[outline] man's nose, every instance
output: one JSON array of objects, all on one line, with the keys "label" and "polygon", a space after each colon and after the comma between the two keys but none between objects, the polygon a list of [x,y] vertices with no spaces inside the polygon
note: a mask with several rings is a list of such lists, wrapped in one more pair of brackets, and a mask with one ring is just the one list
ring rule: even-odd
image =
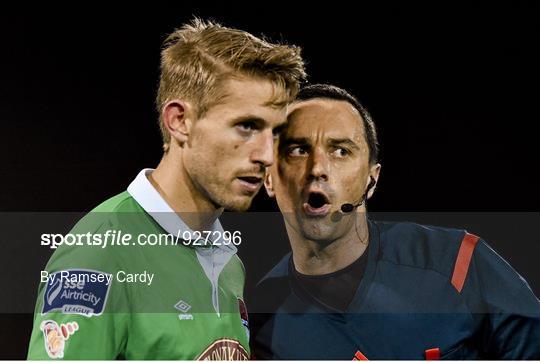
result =
[{"label": "man's nose", "polygon": [[328,181],[329,170],[328,169],[329,165],[328,164],[328,158],[324,151],[316,149],[314,149],[311,156],[311,166],[309,174],[311,179]]},{"label": "man's nose", "polygon": [[274,161],[274,139],[273,134],[271,129],[264,131],[260,133],[259,137],[255,140],[255,147],[251,155],[251,162],[258,163],[265,167],[268,167],[272,165]]}]

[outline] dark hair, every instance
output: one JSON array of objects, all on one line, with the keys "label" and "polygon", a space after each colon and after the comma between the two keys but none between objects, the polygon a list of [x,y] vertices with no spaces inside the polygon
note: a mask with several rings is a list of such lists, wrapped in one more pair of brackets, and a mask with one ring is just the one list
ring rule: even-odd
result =
[{"label": "dark hair", "polygon": [[343,89],[332,85],[324,84],[314,84],[303,87],[298,93],[294,101],[305,101],[318,98],[324,98],[345,101],[351,104],[360,114],[363,122],[366,140],[369,150],[369,163],[372,165],[378,162],[379,150],[376,128],[371,116],[366,108],[352,95]]}]

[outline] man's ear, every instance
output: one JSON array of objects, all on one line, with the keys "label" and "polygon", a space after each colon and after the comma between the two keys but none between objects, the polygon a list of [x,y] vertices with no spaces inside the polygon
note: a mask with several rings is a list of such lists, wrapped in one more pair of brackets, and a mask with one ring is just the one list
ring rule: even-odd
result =
[{"label": "man's ear", "polygon": [[192,124],[190,104],[184,101],[176,99],[168,102],[164,107],[162,113],[163,124],[171,136],[171,141],[175,141],[182,146],[188,140]]},{"label": "man's ear", "polygon": [[274,198],[275,196],[275,191],[274,193],[272,182],[272,178],[270,173],[268,169],[267,169],[265,174],[264,185],[267,193],[270,198]]},{"label": "man's ear", "polygon": [[367,198],[368,199],[372,197],[375,191],[377,182],[378,182],[379,176],[380,176],[381,164],[378,163],[370,167],[370,171],[369,175],[370,180],[374,180],[375,182],[372,186],[368,191]]}]

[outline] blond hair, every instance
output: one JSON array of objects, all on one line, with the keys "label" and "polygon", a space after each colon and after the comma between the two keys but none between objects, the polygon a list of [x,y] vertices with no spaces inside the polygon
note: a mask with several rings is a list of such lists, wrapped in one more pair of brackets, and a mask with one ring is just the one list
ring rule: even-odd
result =
[{"label": "blond hair", "polygon": [[235,74],[257,77],[274,82],[282,91],[282,99],[275,99],[276,104],[289,102],[293,100],[299,88],[299,84],[306,76],[299,47],[279,44],[274,44],[258,38],[244,31],[228,28],[216,23],[195,18],[192,22],[181,27],[169,35],[164,42],[161,54],[161,69],[159,89],[157,95],[156,103],[160,118],[160,124],[165,152],[169,151],[170,135],[164,126],[161,113],[165,105],[173,99],[180,98],[188,100],[194,104],[197,118],[201,118],[211,106],[219,102],[222,96],[220,86],[222,81]]}]

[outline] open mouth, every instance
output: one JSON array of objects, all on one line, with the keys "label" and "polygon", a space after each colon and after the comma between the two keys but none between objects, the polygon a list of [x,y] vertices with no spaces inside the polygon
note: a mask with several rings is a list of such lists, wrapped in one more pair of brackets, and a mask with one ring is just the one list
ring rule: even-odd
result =
[{"label": "open mouth", "polygon": [[242,186],[245,190],[250,192],[257,191],[261,185],[263,180],[261,177],[251,176],[244,176],[240,177],[236,177],[240,182]]},{"label": "open mouth", "polygon": [[304,203],[304,210],[308,215],[317,216],[324,216],[329,212],[330,208],[330,203],[326,195],[322,193],[318,192],[310,192],[306,203]]},{"label": "open mouth", "polygon": [[323,206],[328,203],[326,196],[321,193],[311,192],[309,195],[307,203],[313,208],[317,209],[322,207]]},{"label": "open mouth", "polygon": [[239,177],[237,178],[247,183],[255,185],[259,185],[261,183],[262,179],[262,178],[251,176],[248,176],[244,177]]}]

